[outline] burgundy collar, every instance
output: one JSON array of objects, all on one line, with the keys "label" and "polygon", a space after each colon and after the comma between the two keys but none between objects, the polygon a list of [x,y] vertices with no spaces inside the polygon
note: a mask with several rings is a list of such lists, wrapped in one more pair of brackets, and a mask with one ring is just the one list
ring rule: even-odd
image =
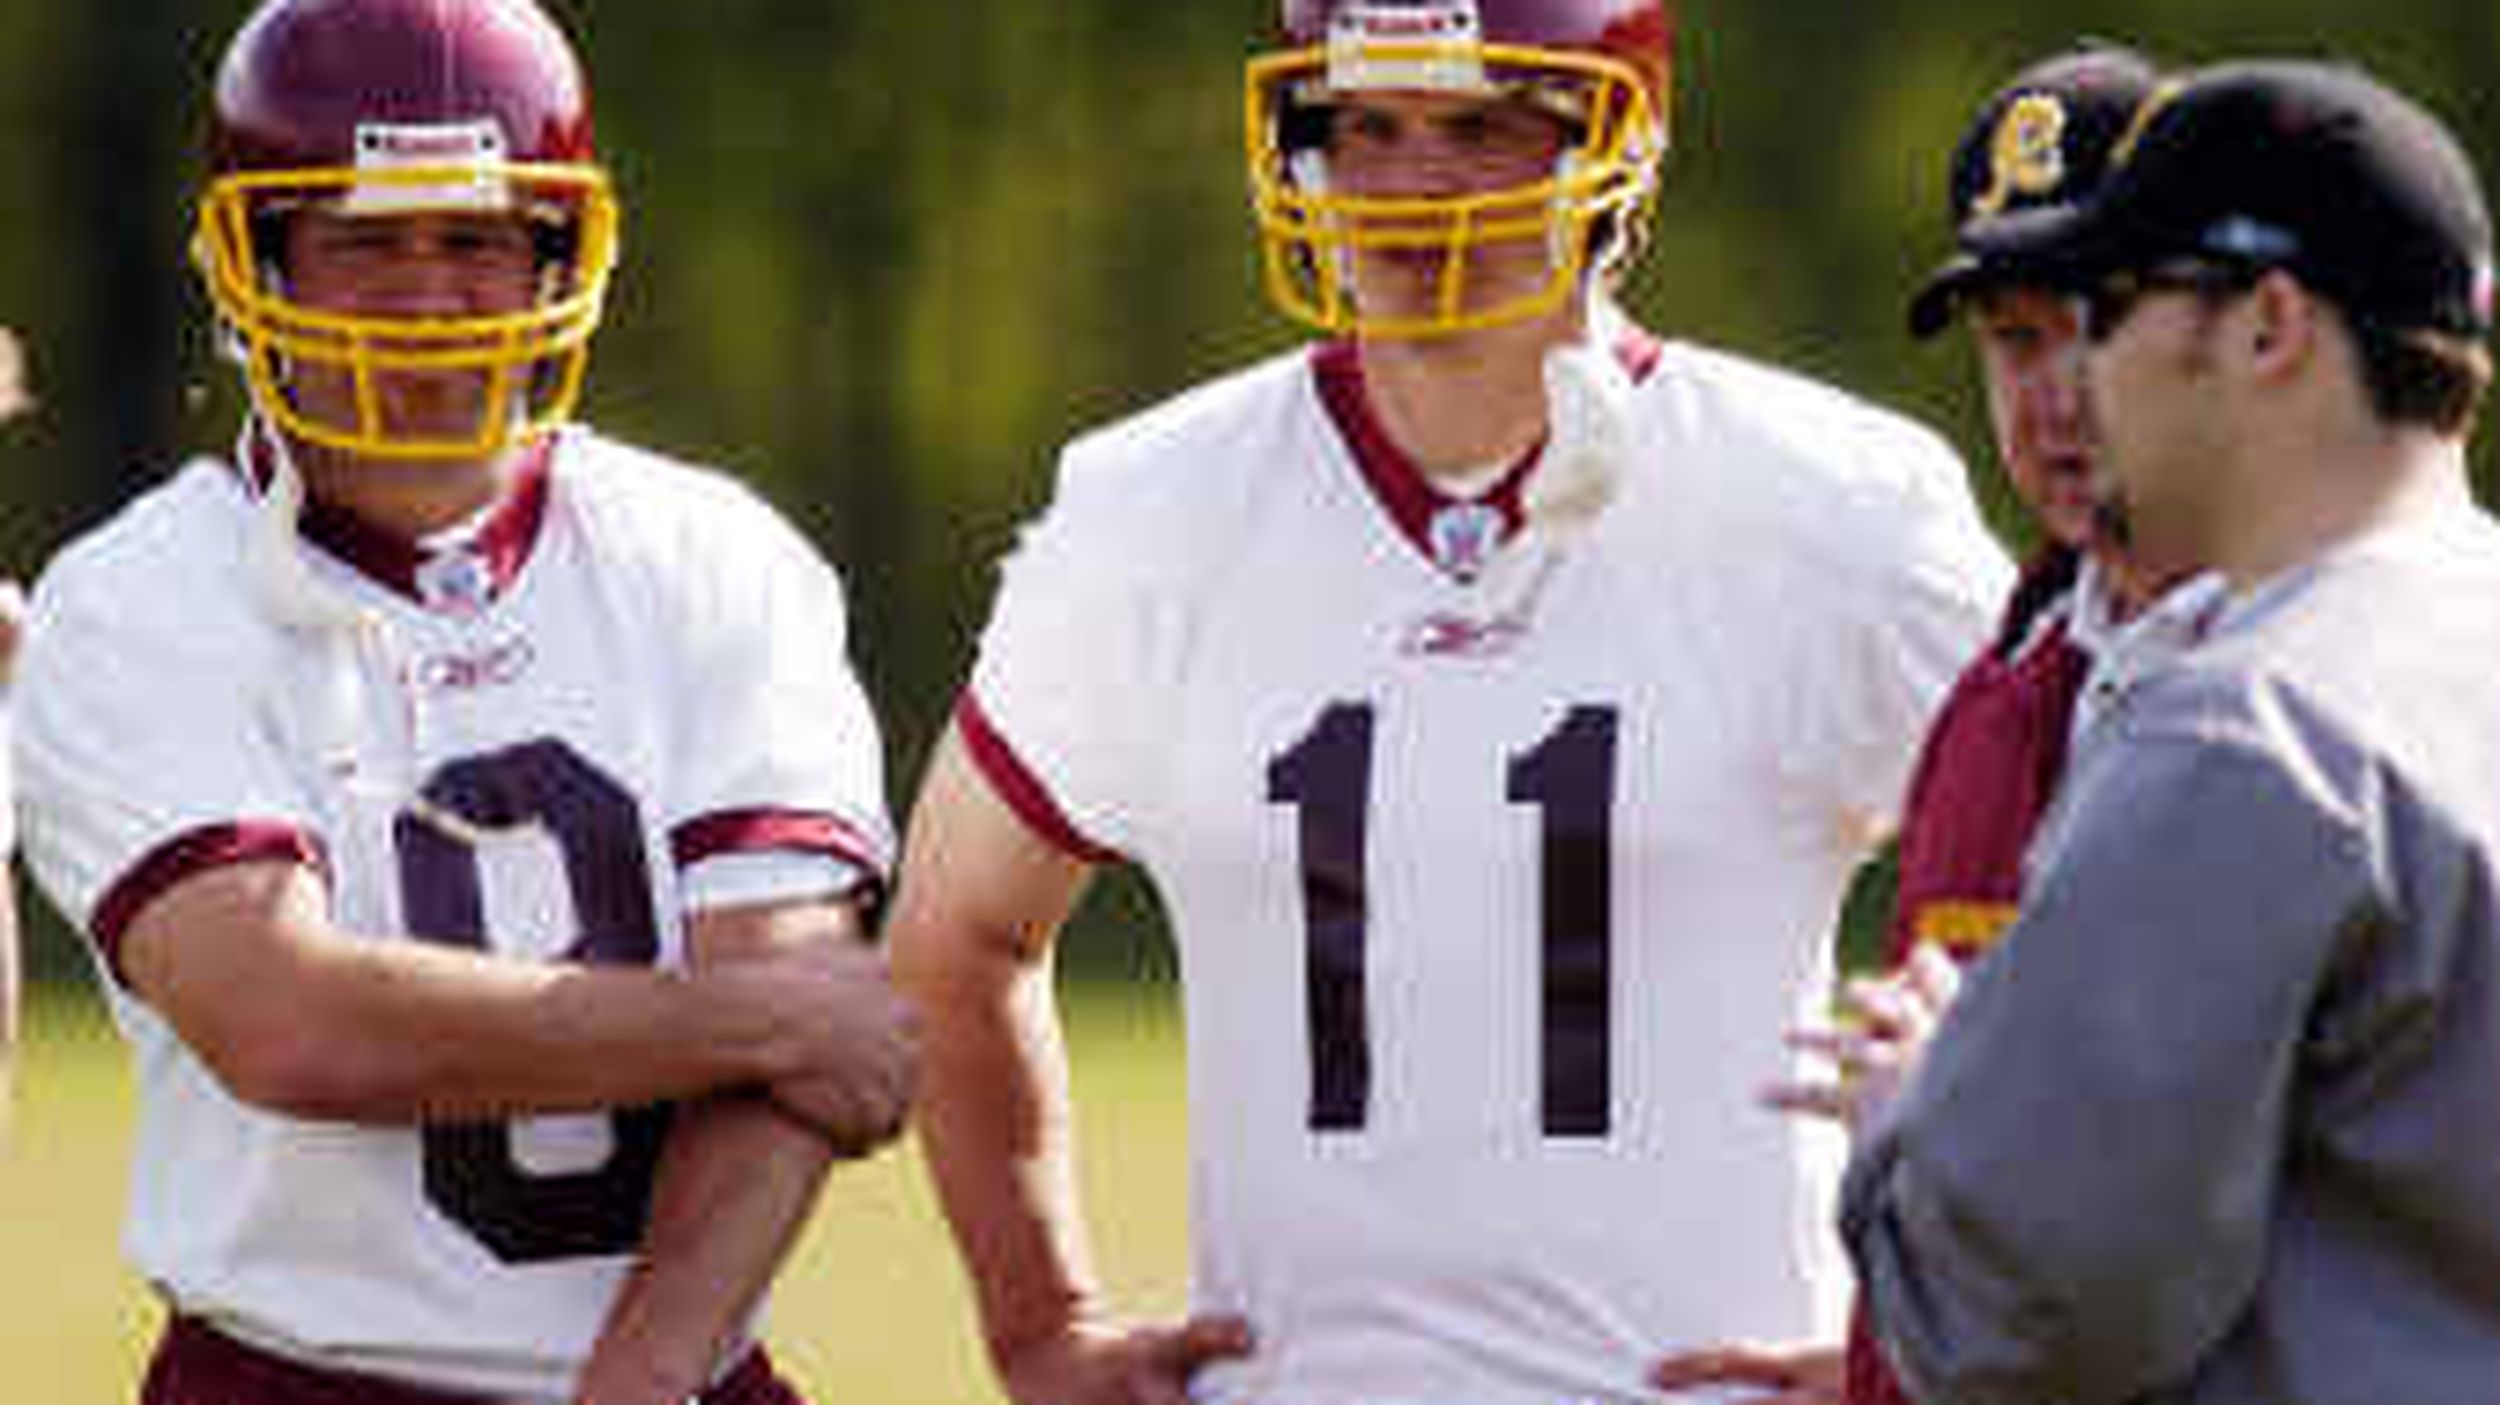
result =
[{"label": "burgundy collar", "polygon": [[[1456,497],[1435,486],[1391,436],[1375,413],[1366,390],[1359,343],[1349,338],[1320,344],[1312,359],[1317,392],[1371,493],[1399,531],[1419,553],[1450,570],[1434,546],[1434,522],[1445,510],[1471,503],[1491,509],[1499,523],[1493,546],[1509,540],[1525,522],[1524,486],[1542,454],[1543,440],[1526,451],[1492,486],[1471,498]],[[1636,383],[1645,380],[1661,359],[1664,344],[1643,329],[1627,326],[1613,347],[1619,362]]]},{"label": "burgundy collar", "polygon": [[[429,566],[458,552],[484,567],[484,598],[468,601],[474,605],[500,596],[515,580],[537,544],[545,516],[555,435],[546,435],[524,447],[510,489],[454,548],[431,548],[375,526],[332,503],[308,498],[299,521],[300,536],[374,581],[423,605],[434,606],[440,593],[425,584]],[[272,468],[268,440],[257,426],[245,436],[252,479],[265,486]],[[454,573],[444,573],[443,580],[458,579]]]}]

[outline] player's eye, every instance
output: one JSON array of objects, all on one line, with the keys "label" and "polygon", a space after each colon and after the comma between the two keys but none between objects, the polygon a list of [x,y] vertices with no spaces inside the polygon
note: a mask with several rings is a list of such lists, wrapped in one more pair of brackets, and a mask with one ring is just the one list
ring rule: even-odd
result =
[{"label": "player's eye", "polygon": [[505,222],[453,225],[442,234],[441,243],[445,254],[465,264],[499,269],[526,267],[535,259],[535,245],[527,230],[518,224]]},{"label": "player's eye", "polygon": [[1992,323],[1983,328],[1983,334],[2000,355],[2016,360],[2030,360],[2039,354],[2047,339],[2041,328],[2027,323]]},{"label": "player's eye", "polygon": [[1356,106],[1346,106],[1336,109],[1330,131],[1331,147],[1339,151],[1381,150],[1396,146],[1402,133],[1402,123],[1393,115],[1381,110]]}]

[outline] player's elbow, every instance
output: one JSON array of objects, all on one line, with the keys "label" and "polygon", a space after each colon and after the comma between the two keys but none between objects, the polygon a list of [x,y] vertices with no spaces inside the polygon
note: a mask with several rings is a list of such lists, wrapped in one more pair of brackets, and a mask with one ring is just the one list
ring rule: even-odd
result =
[{"label": "player's elbow", "polygon": [[308,1018],[259,1020],[194,1048],[230,1097],[255,1108],[304,1120],[354,1122],[387,1117],[394,1102],[375,1073],[375,1061],[362,1050],[354,1033],[327,1030],[321,1021]]}]

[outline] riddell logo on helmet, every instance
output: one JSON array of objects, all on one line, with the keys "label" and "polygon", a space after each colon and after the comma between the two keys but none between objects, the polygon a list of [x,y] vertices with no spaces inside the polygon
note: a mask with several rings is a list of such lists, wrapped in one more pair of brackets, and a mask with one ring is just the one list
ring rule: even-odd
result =
[{"label": "riddell logo on helmet", "polygon": [[360,124],[355,133],[356,166],[360,176],[350,196],[347,209],[354,214],[390,214],[433,209],[500,210],[509,206],[509,190],[495,169],[503,162],[506,149],[503,133],[493,120],[439,124]]},{"label": "riddell logo on helmet", "polygon": [[1453,3],[1414,5],[1355,4],[1348,7],[1336,18],[1339,30],[1358,30],[1370,40],[1410,40],[1464,42],[1473,40],[1481,29],[1475,5],[1464,0]]},{"label": "riddell logo on helmet", "polygon": [[1405,89],[1439,91],[1480,91],[1486,84],[1479,50],[1481,26],[1474,0],[1448,0],[1444,3],[1410,5],[1352,4],[1336,14],[1329,34],[1329,86],[1336,91]]},{"label": "riddell logo on helmet", "polygon": [[490,120],[453,124],[361,124],[356,132],[358,166],[372,168],[419,164],[476,164],[502,159],[505,144],[498,126]]}]

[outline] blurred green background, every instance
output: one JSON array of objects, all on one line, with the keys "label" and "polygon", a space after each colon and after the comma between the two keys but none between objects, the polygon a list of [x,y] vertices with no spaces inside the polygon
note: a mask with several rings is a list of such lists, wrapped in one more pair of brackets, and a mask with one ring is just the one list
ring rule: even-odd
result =
[{"label": "blurred green background", "polygon": [[[897,809],[944,715],[1014,526],[1046,499],[1053,446],[1068,434],[1295,340],[1260,301],[1241,188],[1239,64],[1265,31],[1273,0],[549,0],[591,65],[603,147],[626,204],[626,262],[594,357],[587,415],[615,434],[740,473],[806,527],[847,574],[857,662],[884,714]],[[1685,0],[1674,155],[1654,240],[1628,299],[1654,326],[1808,370],[1929,419],[1983,460],[1984,424],[1960,348],[1913,346],[1900,329],[1903,291],[1941,251],[1944,155],[1976,100],[2022,61],[2083,34],[2126,40],[2174,62],[2257,52],[2354,57],[2445,114],[2490,174],[2500,151],[2500,7],[2487,0]],[[218,52],[247,0],[0,1],[0,320],[25,336],[39,411],[0,429],[0,573],[31,577],[52,549],[189,454],[229,444],[237,406],[182,256],[205,96]],[[74,946],[29,892],[33,964],[49,980],[12,1148],[0,1165],[0,1400],[112,1399],[127,1378],[121,1363],[58,1390],[25,1385],[25,1363],[113,1354],[54,1331],[143,1332],[149,1315],[110,1257],[125,1096]],[[943,1241],[902,1158],[861,1174],[800,1268],[808,1295],[779,1333],[808,1374],[859,1402],[981,1399]],[[1095,1171],[1118,1188],[1114,1275],[1170,1302],[1178,1284],[1178,1125],[1166,1001],[1089,1000],[1080,1051],[1103,1047]],[[1071,938],[1077,979],[1152,989],[1167,967],[1135,884],[1111,884]],[[2008,539],[2020,538],[1990,471],[1974,480]],[[905,1321],[941,1345],[890,1335]]]}]

